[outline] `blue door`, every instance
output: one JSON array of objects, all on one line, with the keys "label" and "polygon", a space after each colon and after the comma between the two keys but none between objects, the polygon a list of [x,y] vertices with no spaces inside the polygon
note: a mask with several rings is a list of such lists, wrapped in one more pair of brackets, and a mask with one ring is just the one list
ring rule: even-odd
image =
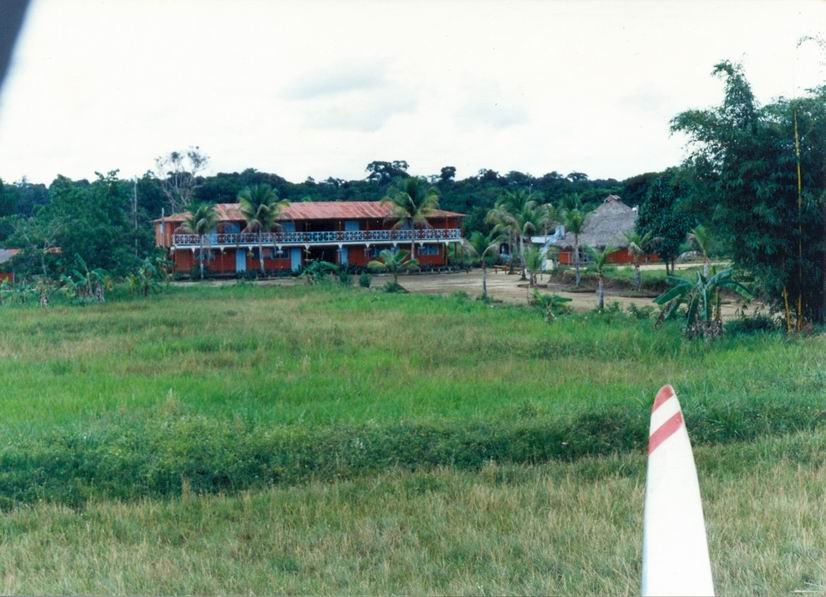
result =
[{"label": "blue door", "polygon": [[298,247],[291,248],[291,271],[297,272],[301,269],[302,261],[301,252],[302,254],[302,249]]},{"label": "blue door", "polygon": [[348,249],[346,246],[342,246],[339,251],[340,255],[340,265],[344,266],[348,266]]},{"label": "blue door", "polygon": [[239,273],[246,272],[246,253],[244,249],[238,248],[240,249],[236,249],[235,255],[236,257],[236,272]]}]

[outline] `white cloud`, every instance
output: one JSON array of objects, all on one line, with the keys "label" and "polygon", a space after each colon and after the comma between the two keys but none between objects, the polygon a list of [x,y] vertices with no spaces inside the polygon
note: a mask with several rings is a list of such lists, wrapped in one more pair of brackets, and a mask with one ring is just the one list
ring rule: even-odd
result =
[{"label": "white cloud", "polygon": [[813,46],[796,49],[796,41],[824,21],[826,4],[807,2],[594,2],[418,1],[382,3],[368,1],[154,0],[34,0],[29,21],[0,101],[0,178],[50,181],[57,172],[78,178],[117,167],[127,177],[150,169],[155,156],[175,148],[199,144],[212,158],[212,171],[254,168],[278,173],[290,179],[364,176],[364,166],[374,159],[407,159],[415,173],[435,173],[443,165],[455,165],[461,177],[485,167],[504,172],[513,169],[535,173],[583,171],[594,177],[623,177],[676,164],[683,154],[679,138],[669,136],[668,121],[678,111],[719,102],[722,85],[709,75],[714,63],[723,58],[742,58],[759,99],[791,95],[824,79],[821,55]]}]

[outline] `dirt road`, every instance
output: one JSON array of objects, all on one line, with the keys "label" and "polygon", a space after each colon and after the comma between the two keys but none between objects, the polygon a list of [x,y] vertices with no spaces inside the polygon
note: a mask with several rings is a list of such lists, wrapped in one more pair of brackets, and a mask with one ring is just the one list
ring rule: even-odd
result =
[{"label": "dirt road", "polygon": [[[475,269],[468,273],[434,274],[424,274],[404,275],[400,277],[400,283],[411,292],[448,295],[454,292],[464,292],[474,298],[481,296],[482,286],[482,271]],[[529,292],[526,281],[521,281],[519,274],[509,275],[503,272],[493,273],[489,269],[487,283],[489,295],[495,299],[510,303],[519,304],[527,303]],[[595,292],[572,292],[566,287],[555,284],[550,285],[536,289],[543,293],[552,293],[571,299],[570,307],[578,311],[584,311],[596,308],[597,301]],[[632,303],[639,307],[653,306],[653,296],[624,296],[624,291],[606,289],[605,294],[606,303],[617,301],[624,307]],[[722,312],[724,318],[734,317],[737,304],[723,301]],[[385,276],[375,276],[374,285],[383,284]],[[545,276],[540,276],[539,285],[545,286],[547,281]]]},{"label": "dirt road", "polygon": [[[400,276],[399,281],[404,288],[414,293],[448,295],[455,292],[463,292],[474,298],[481,296],[482,282],[482,273],[479,268],[466,273],[414,274]],[[509,275],[505,272],[489,270],[487,283],[489,295],[495,299],[514,304],[526,304],[530,293],[526,281],[521,281],[518,274]],[[553,293],[571,299],[570,307],[578,311],[593,310],[596,306],[596,293],[592,291],[571,292],[569,287],[553,284],[547,284],[546,276],[540,276],[538,291],[545,293]],[[632,303],[640,307],[653,305],[652,296],[626,296],[627,291],[606,288],[606,303],[617,301],[624,307]],[[301,280],[294,278],[279,278],[254,283],[265,285],[287,285],[303,284]],[[724,302],[721,309],[725,319],[733,317],[737,308],[735,303]],[[386,283],[391,277],[386,274],[373,276],[373,288],[377,287]],[[212,280],[204,283],[212,285],[235,284],[234,280]]]}]

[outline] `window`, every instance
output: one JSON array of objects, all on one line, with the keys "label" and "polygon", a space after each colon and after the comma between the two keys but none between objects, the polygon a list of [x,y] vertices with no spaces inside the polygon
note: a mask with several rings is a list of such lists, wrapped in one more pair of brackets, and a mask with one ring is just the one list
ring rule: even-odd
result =
[{"label": "window", "polygon": [[272,252],[272,258],[275,259],[285,259],[287,258],[287,254],[285,249],[283,248],[274,248],[270,251]]},{"label": "window", "polygon": [[439,246],[434,244],[430,244],[428,245],[417,246],[417,255],[422,256],[439,256]]}]

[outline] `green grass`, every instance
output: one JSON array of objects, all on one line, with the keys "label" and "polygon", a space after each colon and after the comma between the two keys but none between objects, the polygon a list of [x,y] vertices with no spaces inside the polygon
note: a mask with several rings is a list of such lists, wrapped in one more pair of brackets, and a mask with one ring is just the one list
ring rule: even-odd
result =
[{"label": "green grass", "polygon": [[[532,594],[638,594],[645,458],[638,453],[530,466],[488,464],[476,474],[446,468],[417,472],[391,470],[374,477],[221,496],[92,503],[79,511],[47,504],[19,508],[0,518],[2,592],[36,594]],[[719,595],[777,595],[799,590],[820,594],[826,591],[826,468],[823,463],[826,433],[793,435],[696,450],[716,586]]]},{"label": "green grass", "polygon": [[679,393],[698,458],[719,592],[774,594],[798,590],[826,591],[825,471],[821,454],[826,446],[826,354],[822,335],[790,340],[774,333],[731,336],[712,343],[684,342],[676,325],[654,330],[651,322],[615,313],[572,315],[547,325],[538,310],[443,297],[404,295],[335,287],[178,287],[146,300],[117,300],[96,307],[0,308],[0,426],[1,588],[3,593],[563,593],[567,594],[632,593],[638,590],[645,441],[651,400],[661,384],[672,383]]},{"label": "green grass", "polygon": [[[605,283],[610,288],[619,288],[632,294],[636,292],[634,266],[630,265],[607,265],[604,270]],[[664,265],[656,268],[641,268],[640,274],[641,286],[640,291],[645,294],[659,294],[668,287]],[[595,288],[597,283],[597,273],[592,265],[584,264],[581,266],[582,284],[588,288]],[[575,274],[573,266],[562,266],[552,277],[556,280],[568,284],[573,284]],[[677,269],[672,275],[694,279],[697,272],[702,272],[703,266],[699,265]]]},{"label": "green grass", "polygon": [[392,465],[414,469],[448,465],[475,471],[487,461],[533,463],[639,449],[644,445],[650,401],[663,382],[678,388],[695,441],[710,444],[815,428],[826,418],[821,401],[825,387],[823,338],[789,342],[772,333],[730,338],[710,345],[682,342],[676,326],[654,331],[651,323],[616,314],[572,316],[546,326],[538,312],[520,307],[492,307],[456,297],[401,296],[335,288],[240,287],[179,289],[146,301],[122,301],[92,308],[4,309],[0,332],[0,379],[4,442],[0,448],[0,506],[45,499],[76,505],[90,498],[179,495],[185,479],[197,492],[215,492],[372,474]]}]

